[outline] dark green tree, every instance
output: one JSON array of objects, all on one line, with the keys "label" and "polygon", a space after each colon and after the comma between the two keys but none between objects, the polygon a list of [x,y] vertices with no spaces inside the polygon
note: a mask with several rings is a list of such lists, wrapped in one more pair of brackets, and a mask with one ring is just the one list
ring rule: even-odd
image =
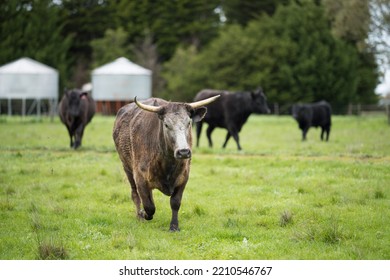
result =
[{"label": "dark green tree", "polygon": [[166,1],[155,1],[133,0],[134,1],[121,0],[118,5],[119,24],[129,33],[129,41],[132,43],[142,40],[148,36],[151,36],[157,46],[160,61],[165,61],[169,60],[175,51],[176,47],[181,44],[188,45],[196,45],[198,49],[205,45],[216,36],[219,25],[219,16],[214,11],[218,4],[219,0],[188,0]]},{"label": "dark green tree", "polygon": [[[357,85],[357,93],[351,102],[368,104],[377,102],[377,97],[372,93],[378,81],[378,71],[376,63],[375,52],[376,46],[370,46],[368,38],[369,38],[370,26],[376,19],[370,15],[370,0],[326,0],[322,0],[326,13],[328,19],[331,25],[332,34],[357,50],[359,57],[359,62],[357,68],[359,79]],[[373,11],[380,10],[379,2],[371,1],[377,4]]]},{"label": "dark green tree", "polygon": [[130,47],[127,42],[128,35],[121,27],[115,30],[110,29],[106,30],[104,38],[95,39],[90,42],[93,52],[93,62],[92,66],[95,68],[111,61],[120,57],[129,57],[131,51]]},{"label": "dark green tree", "polygon": [[29,57],[58,69],[60,73],[61,84],[64,84],[67,79],[69,66],[68,51],[72,42],[70,36],[62,36],[63,27],[60,16],[60,7],[49,0],[42,0],[38,1],[30,0],[9,0],[0,2],[0,65],[22,57]]},{"label": "dark green tree", "polygon": [[108,29],[116,29],[117,25],[116,23],[115,8],[116,1],[102,0],[63,0],[60,2],[61,10],[61,19],[63,26],[62,33],[64,37],[72,36],[72,44],[69,53],[72,66],[70,70],[73,74],[71,78],[73,86],[79,87],[86,82],[89,81],[89,71],[91,67],[92,53],[90,42],[95,39],[104,37],[105,31]]},{"label": "dark green tree", "polygon": [[[175,72],[175,68],[169,63],[166,68],[168,89],[178,96],[180,90],[184,100],[190,99],[202,88],[213,88],[233,90],[248,90],[253,89],[261,85],[268,96],[271,103],[275,102],[288,106],[295,102],[312,102],[324,99],[332,103],[335,107],[344,106],[358,97],[357,88],[363,73],[358,72],[359,58],[357,49],[332,35],[323,10],[319,5],[308,1],[298,4],[293,3],[287,6],[279,6],[273,17],[264,14],[260,19],[250,22],[246,28],[237,25],[227,26],[216,40],[194,58],[192,53],[181,53],[181,60],[187,62],[180,72]],[[173,76],[175,80],[175,86],[169,85]]]},{"label": "dark green tree", "polygon": [[312,102],[324,99],[329,101],[335,106],[341,106],[349,103],[356,94],[356,88],[358,80],[358,74],[356,70],[358,59],[356,50],[352,47],[333,37],[329,29],[327,20],[321,7],[311,3],[307,2],[299,5],[294,3],[286,7],[280,6],[274,16],[264,23],[258,22],[249,27],[248,32],[252,32],[252,36],[263,35],[268,41],[268,36],[274,40],[274,44],[265,48],[260,43],[257,53],[275,58],[269,63],[262,63],[268,75],[264,79],[265,87],[269,89],[269,99],[282,104],[290,104],[296,102]]},{"label": "dark green tree", "polygon": [[277,6],[282,4],[284,5],[288,4],[291,0],[261,0],[256,1],[250,0],[226,0],[221,2],[221,8],[226,18],[226,23],[229,24],[233,23],[238,24],[245,26],[252,20],[257,19],[264,13],[272,16],[276,10]]},{"label": "dark green tree", "polygon": [[161,97],[174,101],[192,101],[195,93],[200,90],[203,85],[205,85],[205,79],[202,74],[207,74],[203,72],[207,68],[197,68],[199,57],[195,46],[191,46],[187,48],[179,47],[176,51],[171,60],[164,64],[164,70],[162,73],[163,78],[167,81],[165,89],[161,95]]}]

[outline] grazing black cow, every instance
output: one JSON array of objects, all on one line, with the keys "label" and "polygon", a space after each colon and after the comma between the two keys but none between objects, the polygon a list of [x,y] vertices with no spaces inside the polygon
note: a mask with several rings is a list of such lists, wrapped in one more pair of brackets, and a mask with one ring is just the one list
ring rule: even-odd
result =
[{"label": "grazing black cow", "polygon": [[[192,121],[197,122],[203,118],[207,110],[204,105],[214,101],[218,96],[197,102],[185,103],[168,102],[159,98],[145,100],[141,103],[136,100],[122,108],[118,111],[113,131],[113,137],[115,145],[132,190],[132,199],[136,206],[137,214],[140,219],[152,220],[155,210],[155,205],[153,199],[152,190],[156,188],[166,195],[170,196],[172,215],[170,226],[170,231],[179,231],[178,214],[184,189],[188,180],[190,169],[192,138]],[[144,208],[141,209],[141,202]]]},{"label": "grazing black cow", "polygon": [[292,108],[292,114],[294,118],[298,123],[299,127],[302,131],[302,141],[306,140],[306,135],[310,127],[321,127],[321,140],[324,140],[324,135],[326,132],[326,141],[328,141],[331,127],[331,116],[332,112],[331,107],[329,103],[325,101],[320,102],[307,104],[294,104]]},{"label": "grazing black cow", "polygon": [[266,97],[260,87],[256,91],[250,92],[232,92],[217,90],[206,89],[199,92],[195,97],[194,101],[197,101],[214,96],[218,95],[222,96],[218,100],[206,106],[208,110],[206,115],[202,121],[196,124],[197,142],[197,148],[199,145],[199,140],[201,133],[203,122],[208,123],[208,127],[206,132],[210,148],[213,145],[211,137],[212,131],[217,127],[224,128],[228,130],[225,141],[222,148],[225,148],[230,137],[233,136],[234,140],[236,141],[238,150],[242,149],[239,142],[239,133],[250,115],[250,114],[255,113],[261,114],[270,112],[266,101]]},{"label": "grazing black cow", "polygon": [[63,97],[59,105],[59,115],[62,122],[67,128],[70,138],[70,147],[76,149],[81,145],[83,135],[85,127],[91,120],[93,118],[95,111],[95,103],[91,96],[86,92],[82,91],[78,89],[73,89],[71,90],[65,90]]}]

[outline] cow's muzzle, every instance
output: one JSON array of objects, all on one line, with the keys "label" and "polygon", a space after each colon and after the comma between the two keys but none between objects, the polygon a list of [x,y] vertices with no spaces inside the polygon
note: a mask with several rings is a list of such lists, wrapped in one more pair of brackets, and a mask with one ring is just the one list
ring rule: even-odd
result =
[{"label": "cow's muzzle", "polygon": [[177,159],[186,159],[191,158],[191,150],[189,149],[177,149],[174,154],[174,157]]}]

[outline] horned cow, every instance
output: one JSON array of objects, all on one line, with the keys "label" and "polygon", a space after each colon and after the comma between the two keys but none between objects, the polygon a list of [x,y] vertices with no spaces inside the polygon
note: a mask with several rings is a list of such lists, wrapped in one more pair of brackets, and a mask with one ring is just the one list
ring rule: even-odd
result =
[{"label": "horned cow", "polygon": [[136,206],[137,215],[141,219],[151,220],[155,212],[155,205],[153,199],[152,190],[157,189],[166,195],[170,197],[172,216],[170,224],[170,231],[179,231],[178,218],[178,212],[181,205],[182,194],[189,178],[192,140],[192,121],[197,122],[203,118],[207,109],[203,106],[219,98],[216,96],[199,102],[187,103],[168,102],[158,98],[152,98],[142,102],[135,101],[123,107],[118,111],[113,130],[113,139],[124,169],[131,186],[132,199]]}]

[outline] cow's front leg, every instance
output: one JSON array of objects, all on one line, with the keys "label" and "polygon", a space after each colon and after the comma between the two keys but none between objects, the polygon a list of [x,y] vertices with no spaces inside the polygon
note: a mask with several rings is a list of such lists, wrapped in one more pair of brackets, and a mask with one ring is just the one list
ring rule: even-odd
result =
[{"label": "cow's front leg", "polygon": [[77,149],[80,145],[81,147],[81,143],[83,135],[84,128],[84,124],[80,124],[77,128],[75,132],[75,139],[74,148]]},{"label": "cow's front leg", "polygon": [[74,145],[73,138],[73,132],[71,131],[71,127],[67,125],[66,124],[66,128],[67,128],[70,139],[70,146],[72,149]]},{"label": "cow's front leg", "polygon": [[228,141],[231,135],[233,137],[237,145],[237,149],[240,150],[242,149],[239,142],[239,137],[238,132],[239,134],[239,129],[236,128],[235,125],[230,125],[228,128],[228,133],[226,137],[225,144],[224,142],[223,148],[225,148]]},{"label": "cow's front leg", "polygon": [[137,217],[140,219],[144,219],[145,214],[144,210],[141,210],[141,200],[138,194],[137,188],[136,184],[134,180],[132,171],[124,166],[124,169],[127,176],[129,182],[131,186],[131,196],[136,208]]},{"label": "cow's front leg", "polygon": [[211,140],[211,135],[213,131],[215,128],[214,126],[210,125],[209,125],[206,131],[207,138],[208,138],[209,145],[210,149],[213,145],[212,138]]},{"label": "cow's front leg", "polygon": [[172,212],[172,218],[170,224],[170,231],[172,232],[179,231],[178,214],[179,209],[180,209],[182,197],[185,186],[185,185],[177,187],[176,187],[170,199],[170,203]]},{"label": "cow's front leg", "polygon": [[227,143],[231,136],[230,132],[228,131],[226,136],[225,141],[223,145],[223,148],[226,148]]},{"label": "cow's front leg", "polygon": [[309,127],[306,127],[302,129],[302,141],[306,141],[307,138],[306,137],[307,133],[309,129]]},{"label": "cow's front leg", "polygon": [[145,180],[141,180],[136,183],[137,184],[137,188],[138,194],[141,200],[144,210],[144,211],[140,210],[138,214],[141,218],[143,216],[144,219],[148,220],[152,220],[156,209],[155,206],[152,193],[152,189],[150,188],[149,187]]},{"label": "cow's front leg", "polygon": [[324,139],[324,136],[326,132],[325,128],[323,127],[321,127],[321,141],[325,140]]}]

